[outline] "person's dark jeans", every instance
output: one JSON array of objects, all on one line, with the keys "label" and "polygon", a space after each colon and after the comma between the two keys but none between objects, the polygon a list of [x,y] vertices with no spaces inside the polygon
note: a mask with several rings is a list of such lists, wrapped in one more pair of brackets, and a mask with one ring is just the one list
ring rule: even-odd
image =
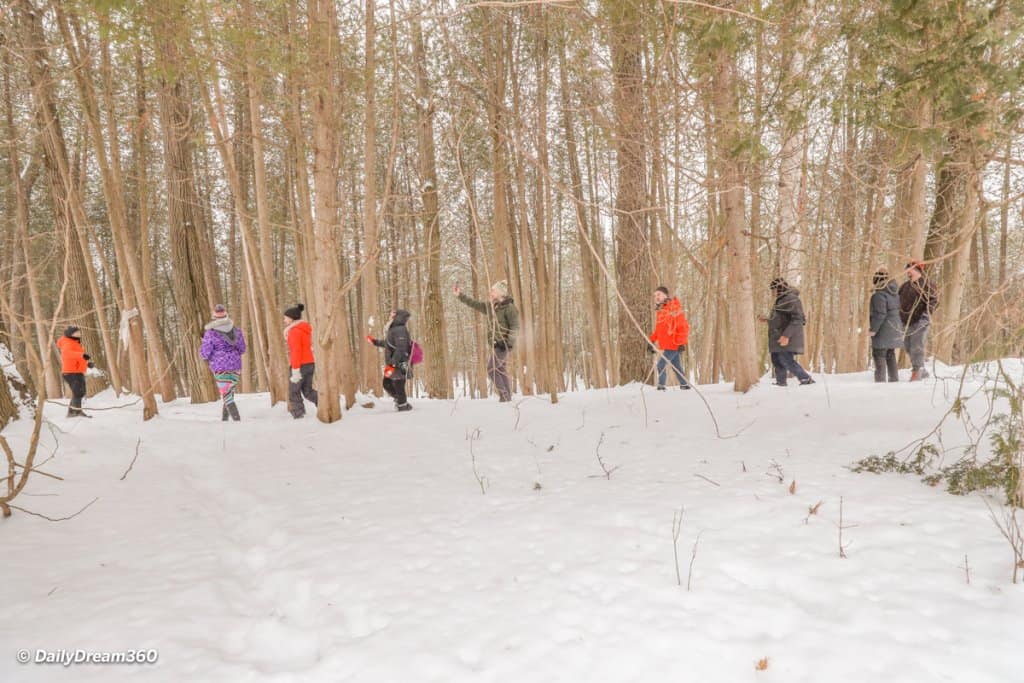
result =
[{"label": "person's dark jeans", "polygon": [[784,351],[786,352],[773,352],[770,354],[775,373],[777,385],[786,386],[788,373],[792,373],[802,382],[809,381],[811,377],[796,360],[793,352]]},{"label": "person's dark jeans", "polygon": [[665,387],[667,376],[666,369],[670,364],[681,388],[688,386],[681,360],[681,352],[678,350],[662,350],[660,355],[657,360],[658,387]]},{"label": "person's dark jeans", "polygon": [[318,393],[313,387],[315,368],[315,363],[308,363],[300,366],[301,381],[297,382],[289,381],[289,412],[296,417],[305,416],[305,408],[303,397],[315,405],[318,403]]},{"label": "person's dark jeans", "polygon": [[397,405],[401,406],[407,404],[406,385],[406,379],[400,379],[384,378],[382,384],[384,391],[394,399]]},{"label": "person's dark jeans", "polygon": [[84,374],[80,373],[64,373],[62,376],[71,391],[72,395],[69,408],[69,414],[82,412],[82,401],[86,394],[86,383]]},{"label": "person's dark jeans", "polygon": [[885,382],[887,374],[889,382],[898,382],[898,370],[895,349],[873,349],[874,373],[874,378],[876,382]]},{"label": "person's dark jeans", "polygon": [[507,363],[509,351],[507,348],[493,347],[487,366],[488,374],[495,387],[501,401],[506,402],[511,400],[511,381],[507,371]]}]

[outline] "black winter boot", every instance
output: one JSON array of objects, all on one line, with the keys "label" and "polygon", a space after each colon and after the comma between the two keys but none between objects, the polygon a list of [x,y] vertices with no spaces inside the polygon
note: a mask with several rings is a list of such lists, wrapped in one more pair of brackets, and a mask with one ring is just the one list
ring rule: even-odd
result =
[{"label": "black winter boot", "polygon": [[412,411],[412,406],[408,403],[405,403],[397,405],[397,411],[401,412]]},{"label": "black winter boot", "polygon": [[236,403],[231,403],[228,407],[229,412],[231,417],[234,421],[240,421],[240,417],[238,409]]},{"label": "black winter boot", "polygon": [[228,408],[226,404],[222,404],[222,421],[227,422],[229,419],[229,413]]}]

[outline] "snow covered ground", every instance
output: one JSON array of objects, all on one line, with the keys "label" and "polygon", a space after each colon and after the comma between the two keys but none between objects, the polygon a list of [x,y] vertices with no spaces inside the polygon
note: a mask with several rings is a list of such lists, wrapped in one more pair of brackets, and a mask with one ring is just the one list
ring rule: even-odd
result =
[{"label": "snow covered ground", "polygon": [[[865,682],[932,681],[1006,682],[1023,680],[1024,586],[1010,584],[1011,556],[979,496],[956,498],[911,476],[855,474],[845,469],[854,459],[900,447],[928,432],[948,406],[955,383],[876,385],[864,374],[822,377],[814,387],[760,387],[738,396],[727,385],[702,387],[727,438],[719,438],[696,393],[626,388],[564,395],[558,405],[527,398],[517,408],[494,401],[414,401],[414,412],[396,415],[389,404],[354,409],[337,425],[294,420],[259,394],[239,397],[243,423],[221,423],[218,405],[164,404],[159,418],[143,424],[140,406],[94,413],[94,420],[69,420],[53,405],[42,458],[59,442],[55,457],[42,468],[66,481],[35,476],[18,504],[53,517],[70,515],[98,497],[81,515],[58,524],[20,513],[0,524],[0,681],[376,681],[386,682],[535,681]],[[154,666],[18,664],[15,653],[21,650],[160,651]],[[673,514],[685,507],[678,543],[682,587],[677,585],[672,536]],[[23,421],[4,432],[16,448],[23,447],[29,425]],[[839,496],[844,502],[846,560],[838,557]],[[87,402],[87,408],[126,402],[105,396]],[[612,476],[606,479],[595,455],[598,449]],[[473,474],[471,448],[486,494]],[[965,584],[964,556],[969,558],[971,583]]]}]

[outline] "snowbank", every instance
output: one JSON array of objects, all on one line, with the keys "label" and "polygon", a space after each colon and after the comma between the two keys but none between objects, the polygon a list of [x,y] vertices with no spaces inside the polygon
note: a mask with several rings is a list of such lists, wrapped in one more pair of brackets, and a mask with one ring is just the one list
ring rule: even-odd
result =
[{"label": "snowbank", "polygon": [[[904,445],[928,431],[954,398],[955,378],[919,384],[877,385],[860,374],[820,378],[814,387],[760,387],[738,396],[726,386],[702,387],[721,426],[721,439],[694,392],[623,389],[568,394],[556,405],[530,398],[509,406],[492,401],[416,401],[413,413],[396,415],[389,405],[354,410],[335,426],[293,419],[262,396],[240,396],[243,423],[221,423],[217,405],[163,404],[159,418],[142,424],[139,406],[94,413],[94,420],[66,420],[55,410],[45,449],[60,446],[44,469],[66,481],[34,477],[21,505],[58,518],[99,499],[79,516],[57,524],[23,514],[4,521],[0,614],[0,680],[7,681],[234,681],[764,681],[768,682],[961,681],[1001,683],[1020,679],[1019,637],[1024,623],[1024,586],[1010,585],[1010,554],[979,497],[954,497],[910,477],[852,474],[849,462]],[[17,649],[160,650],[156,665],[20,665],[14,659]],[[685,508],[678,540],[680,587],[673,552],[672,521]],[[839,499],[843,500],[845,559],[839,558]],[[15,443],[24,441],[25,421],[9,430]]]}]

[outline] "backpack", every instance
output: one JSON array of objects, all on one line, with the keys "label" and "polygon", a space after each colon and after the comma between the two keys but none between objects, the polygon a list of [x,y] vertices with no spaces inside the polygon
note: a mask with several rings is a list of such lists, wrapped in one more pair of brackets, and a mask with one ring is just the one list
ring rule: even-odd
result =
[{"label": "backpack", "polygon": [[416,341],[412,341],[410,353],[410,365],[417,365],[423,362],[424,358],[424,352],[422,347]]}]

